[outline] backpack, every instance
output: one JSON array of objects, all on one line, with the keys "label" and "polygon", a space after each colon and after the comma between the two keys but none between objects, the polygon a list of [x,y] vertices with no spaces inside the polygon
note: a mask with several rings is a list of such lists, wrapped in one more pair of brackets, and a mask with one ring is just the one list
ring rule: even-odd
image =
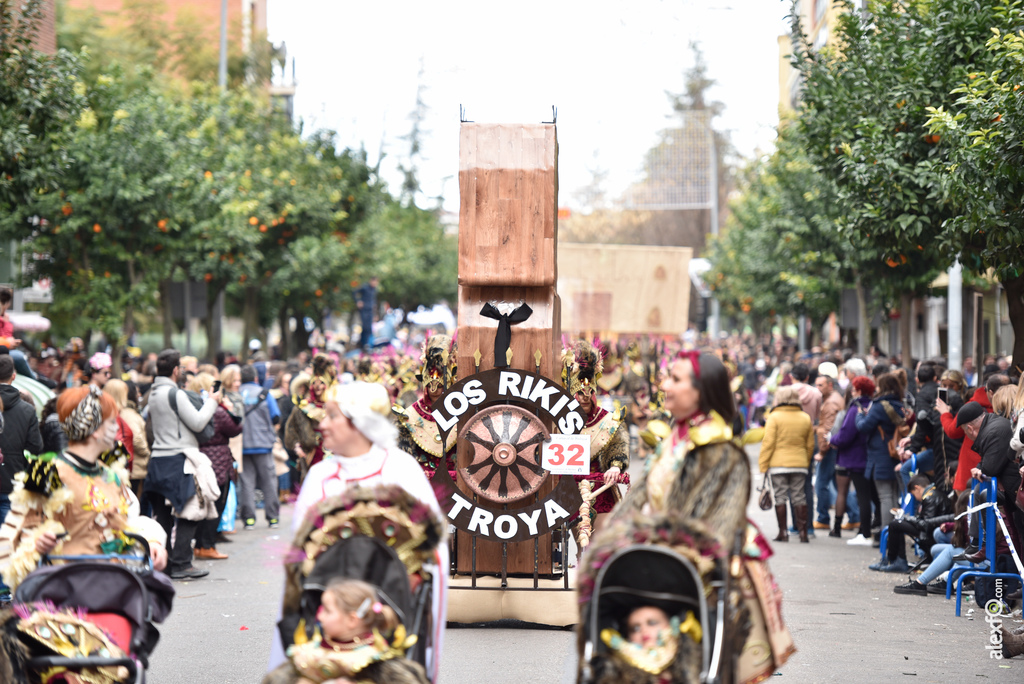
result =
[{"label": "backpack", "polygon": [[[197,393],[185,390],[174,388],[173,401],[169,395],[168,401],[171,408],[180,422],[180,415],[178,409],[178,392],[184,393],[196,409],[201,409],[204,403],[204,399]],[[214,436],[216,431],[212,417],[201,432],[193,432],[199,445],[207,444]],[[147,442],[151,448],[155,440],[153,429],[151,412],[147,403],[145,419]]]},{"label": "backpack", "polygon": [[900,440],[909,435],[911,429],[907,422],[906,416],[900,414],[888,401],[882,401],[881,404],[887,415],[896,426],[892,437],[888,440],[886,440],[882,427],[878,425],[878,430],[882,440],[886,443],[889,455],[893,460],[900,461],[898,446]]}]

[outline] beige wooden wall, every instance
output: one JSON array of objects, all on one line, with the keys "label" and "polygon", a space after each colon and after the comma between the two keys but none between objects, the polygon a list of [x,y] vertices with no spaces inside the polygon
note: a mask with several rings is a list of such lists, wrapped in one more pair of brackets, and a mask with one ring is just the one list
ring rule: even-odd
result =
[{"label": "beige wooden wall", "polygon": [[558,293],[561,300],[561,329],[566,334],[586,333],[607,336],[627,334],[679,335],[687,329],[690,286],[688,268],[693,249],[684,247],[639,246],[568,243],[559,243],[557,257]]}]

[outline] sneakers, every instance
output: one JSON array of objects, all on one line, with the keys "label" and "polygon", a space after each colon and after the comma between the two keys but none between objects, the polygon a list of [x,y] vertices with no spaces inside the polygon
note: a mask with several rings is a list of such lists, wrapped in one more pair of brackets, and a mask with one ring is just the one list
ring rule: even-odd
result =
[{"label": "sneakers", "polygon": [[863,536],[862,534],[858,534],[853,538],[847,541],[847,545],[858,546],[872,546],[872,540]]},{"label": "sneakers", "polygon": [[275,518],[273,519],[268,520],[268,527],[271,529],[277,529],[279,526],[279,520]]},{"label": "sneakers", "polygon": [[910,573],[910,568],[906,560],[902,558],[898,558],[883,568],[880,568],[880,571],[890,573]]},{"label": "sneakers", "polygon": [[947,586],[946,581],[942,580],[938,580],[927,585],[927,589],[928,593],[933,594],[939,594],[945,597]]},{"label": "sneakers", "polygon": [[831,528],[829,522],[821,522],[816,520],[813,524],[813,529],[820,530],[830,530]]},{"label": "sneakers", "polygon": [[846,522],[841,525],[843,530],[857,530],[860,526],[859,522]]},{"label": "sneakers", "polygon": [[894,593],[899,594],[907,594],[912,595],[927,596],[928,592],[928,587],[915,580],[903,585],[894,586]]},{"label": "sneakers", "polygon": [[883,571],[889,566],[889,562],[887,558],[883,557],[881,560],[875,563],[868,566],[868,570],[879,571]]},{"label": "sneakers", "polygon": [[251,530],[255,528],[256,521],[255,518],[246,518],[244,522],[244,530]]},{"label": "sneakers", "polygon": [[198,569],[192,566],[190,566],[184,570],[172,571],[169,576],[173,580],[181,580],[198,579],[208,575],[210,571]]}]

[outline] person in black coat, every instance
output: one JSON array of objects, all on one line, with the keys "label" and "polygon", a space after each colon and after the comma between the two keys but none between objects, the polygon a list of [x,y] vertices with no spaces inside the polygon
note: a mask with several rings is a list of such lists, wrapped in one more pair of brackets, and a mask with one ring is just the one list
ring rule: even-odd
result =
[{"label": "person in black coat", "polygon": [[[976,402],[967,402],[957,415],[957,423],[973,442],[972,450],[981,456],[981,461],[971,472],[972,477],[979,480],[994,478],[998,481],[997,501],[1010,515],[1017,511],[1015,500],[1016,494],[1021,484],[1021,477],[1016,460],[1016,454],[1010,445],[1013,429],[1012,423],[1006,418],[995,413],[989,414]],[[971,539],[977,539],[981,512],[971,515],[970,526]],[[987,488],[979,484],[975,489],[975,504],[987,501]],[[965,551],[965,556],[972,560],[984,550],[972,544]]]},{"label": "person in black coat", "polygon": [[13,359],[8,355],[0,355],[0,400],[3,406],[4,429],[0,436],[0,452],[4,457],[0,470],[0,520],[6,516],[6,512],[9,508],[9,496],[13,490],[14,476],[28,467],[24,454],[27,450],[31,454],[43,453],[43,445],[37,416],[33,407],[22,399],[19,389],[10,384],[16,377]]},{"label": "person in black coat", "polygon": [[912,535],[926,556],[935,542],[932,533],[935,528],[946,522],[953,522],[954,518],[948,498],[924,475],[918,475],[910,480],[908,490],[919,503],[919,511],[917,516],[898,516],[888,527],[888,537],[885,559],[869,567],[874,570],[885,572],[908,572],[909,568],[906,558],[906,550],[905,535]]}]

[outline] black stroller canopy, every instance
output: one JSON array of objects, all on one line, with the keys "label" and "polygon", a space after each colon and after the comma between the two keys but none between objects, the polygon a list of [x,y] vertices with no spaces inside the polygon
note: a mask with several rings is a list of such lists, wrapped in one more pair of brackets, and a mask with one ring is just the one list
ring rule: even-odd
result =
[{"label": "black stroller canopy", "polygon": [[624,622],[632,610],[641,606],[651,605],[659,607],[671,616],[676,615],[683,616],[688,609],[700,616],[700,606],[704,591],[703,586],[694,569],[680,555],[655,547],[634,547],[614,556],[609,560],[594,596],[598,607],[598,629],[609,627],[624,628]]},{"label": "black stroller canopy", "polygon": [[407,624],[406,619],[412,612],[412,600],[408,573],[406,567],[392,548],[376,538],[358,535],[336,542],[319,556],[312,571],[303,584],[305,591],[315,593],[317,601],[315,605],[319,606],[319,595],[334,579],[343,578],[362,580],[376,587],[380,598],[395,610],[400,622]]}]

